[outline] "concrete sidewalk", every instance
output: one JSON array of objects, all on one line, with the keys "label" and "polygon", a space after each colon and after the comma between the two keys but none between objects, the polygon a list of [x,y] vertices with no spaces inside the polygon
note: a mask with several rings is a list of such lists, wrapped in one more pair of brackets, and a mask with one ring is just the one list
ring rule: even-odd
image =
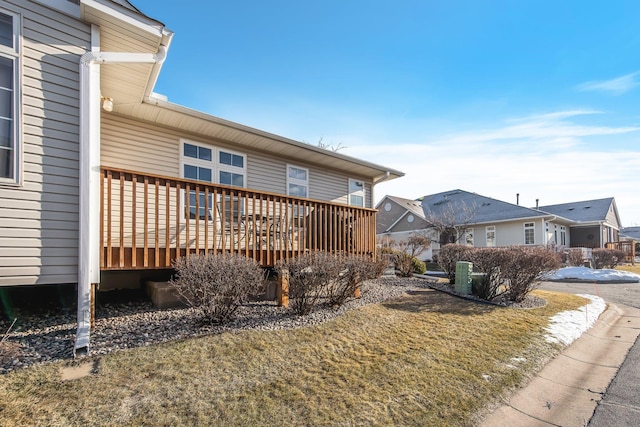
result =
[{"label": "concrete sidewalk", "polygon": [[524,387],[511,396],[508,402],[487,416],[481,425],[486,427],[503,426],[560,426],[564,427],[577,426],[584,427],[590,420],[598,403],[640,334],[640,309],[619,305],[609,304],[607,309],[590,329],[544,367],[542,371]]}]

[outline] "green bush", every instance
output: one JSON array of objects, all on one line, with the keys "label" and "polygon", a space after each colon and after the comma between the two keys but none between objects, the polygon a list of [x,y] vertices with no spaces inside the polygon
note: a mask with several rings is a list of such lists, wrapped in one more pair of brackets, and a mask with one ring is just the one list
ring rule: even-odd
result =
[{"label": "green bush", "polygon": [[414,256],[411,260],[413,272],[417,274],[422,274],[426,273],[427,270],[425,262],[422,261],[415,257]]}]

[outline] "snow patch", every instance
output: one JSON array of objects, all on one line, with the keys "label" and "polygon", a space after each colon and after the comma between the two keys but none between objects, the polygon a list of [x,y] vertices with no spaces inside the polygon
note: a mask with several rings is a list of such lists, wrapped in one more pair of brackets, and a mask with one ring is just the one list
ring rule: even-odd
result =
[{"label": "snow patch", "polygon": [[569,279],[589,281],[609,281],[632,282],[640,282],[640,275],[631,272],[609,269],[593,269],[586,267],[566,267],[557,270],[549,274],[544,276],[543,280],[558,280]]},{"label": "snow patch", "polygon": [[589,299],[590,303],[576,310],[572,310],[561,312],[550,318],[550,324],[545,330],[547,331],[546,338],[547,342],[568,345],[581,336],[587,330],[592,326],[606,307],[605,301],[601,298],[596,296],[585,294],[578,295],[580,296]]}]

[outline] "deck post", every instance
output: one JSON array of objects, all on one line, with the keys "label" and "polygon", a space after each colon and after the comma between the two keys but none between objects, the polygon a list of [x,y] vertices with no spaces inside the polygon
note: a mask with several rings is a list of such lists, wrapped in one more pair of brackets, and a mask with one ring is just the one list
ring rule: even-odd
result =
[{"label": "deck post", "polygon": [[99,284],[95,283],[91,283],[90,298],[90,327],[92,331],[95,327],[95,309],[96,303],[95,305],[96,295],[96,290]]},{"label": "deck post", "polygon": [[278,281],[276,294],[277,298],[278,306],[288,307],[289,301],[289,275],[288,271],[284,270],[278,275]]}]

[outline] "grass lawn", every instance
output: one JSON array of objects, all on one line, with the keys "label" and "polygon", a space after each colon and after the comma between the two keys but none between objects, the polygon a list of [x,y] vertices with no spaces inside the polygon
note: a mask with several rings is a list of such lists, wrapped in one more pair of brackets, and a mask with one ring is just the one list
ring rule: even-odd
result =
[{"label": "grass lawn", "polygon": [[616,266],[616,269],[619,270],[626,271],[638,274],[640,274],[640,264],[634,264],[636,265],[628,264],[622,264],[624,265],[620,265]]},{"label": "grass lawn", "polygon": [[545,307],[526,310],[500,308],[457,298],[431,290],[423,290],[385,303],[361,307],[322,325],[285,331],[251,331],[223,334],[118,352],[95,359],[95,374],[72,381],[61,380],[61,363],[36,366],[0,377],[0,426],[27,425],[222,425],[226,426],[275,425],[412,425],[422,426],[473,425],[477,414],[522,382],[559,349],[544,341],[543,330],[550,317],[560,311],[577,308],[587,303],[582,297],[539,291],[535,293],[549,301]]}]

